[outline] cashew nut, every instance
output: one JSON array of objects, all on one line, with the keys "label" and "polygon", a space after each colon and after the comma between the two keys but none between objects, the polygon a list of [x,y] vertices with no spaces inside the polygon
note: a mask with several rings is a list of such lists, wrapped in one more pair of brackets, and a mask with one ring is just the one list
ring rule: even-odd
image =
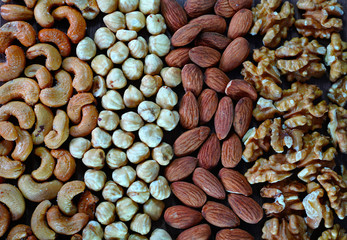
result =
[{"label": "cashew nut", "polygon": [[48,70],[53,71],[58,70],[60,67],[62,62],[62,58],[58,50],[53,46],[49,44],[45,43],[38,43],[28,49],[26,53],[27,58],[31,60],[34,59],[39,56],[43,56],[47,57],[45,65]]},{"label": "cashew nut", "polygon": [[70,135],[74,137],[83,137],[89,135],[92,131],[97,125],[98,116],[98,112],[97,108],[93,105],[87,105],[83,107],[82,108],[82,118],[81,122],[77,125],[71,127],[70,130]]},{"label": "cashew nut", "polygon": [[84,37],[86,33],[86,22],[80,12],[73,8],[68,6],[61,6],[63,7],[59,7],[53,11],[52,16],[53,16],[55,20],[61,20],[66,18],[68,20],[70,25],[68,31],[67,30],[67,35],[70,39],[72,43],[76,44],[80,42]]},{"label": "cashew nut", "polygon": [[64,70],[60,70],[55,74],[55,78],[57,83],[54,87],[48,88],[41,90],[40,95],[40,99],[42,103],[50,107],[60,107],[65,105],[73,94],[72,80],[70,75],[65,71]]},{"label": "cashew nut", "polygon": [[15,221],[19,219],[24,215],[25,207],[25,202],[23,197],[21,193],[18,189],[18,188],[10,184],[2,183],[4,184],[0,184],[0,202],[6,205],[10,212],[12,221]]},{"label": "cashew nut", "polygon": [[34,17],[33,10],[32,10],[27,7],[21,5],[13,4],[7,4],[1,6],[1,17],[7,21],[25,21],[30,20]]},{"label": "cashew nut", "polygon": [[52,230],[49,227],[46,220],[46,213],[48,209],[52,206],[51,202],[49,200],[45,200],[40,203],[36,208],[33,213],[31,219],[31,227],[33,232],[38,239],[44,239],[51,240],[56,239],[56,233]]},{"label": "cashew nut", "polygon": [[0,177],[3,177],[7,179],[16,179],[20,177],[23,173],[25,169],[25,165],[20,162],[21,161],[12,160],[4,156],[0,156]]},{"label": "cashew nut", "polygon": [[89,219],[88,215],[84,213],[77,213],[71,217],[67,217],[62,214],[59,210],[58,206],[53,206],[48,210],[46,215],[48,224],[56,233],[66,235],[72,235],[82,230],[84,226],[88,223]]},{"label": "cashew nut", "polygon": [[46,28],[52,27],[54,23],[54,19],[50,12],[50,11],[53,6],[59,6],[64,5],[65,1],[66,0],[38,0],[36,5],[34,9],[34,14],[36,22],[41,26],[41,27]]},{"label": "cashew nut", "polygon": [[33,144],[31,136],[27,131],[20,128],[21,127],[16,126],[15,128],[16,128],[18,135],[18,137],[15,142],[16,142],[16,144],[15,148],[12,153],[11,156],[14,160],[22,161],[22,162],[26,160],[32,151],[33,147]]},{"label": "cashew nut", "polygon": [[13,116],[18,119],[19,126],[23,129],[30,129],[33,125],[35,122],[35,116],[34,112],[31,107],[26,104],[27,103],[16,101],[12,101],[0,107],[0,121],[4,121],[8,120],[11,116]]},{"label": "cashew nut", "polygon": [[66,113],[62,110],[58,109],[53,121],[53,129],[44,137],[44,141],[47,147],[51,149],[56,149],[60,147],[67,139],[69,136],[69,119]]},{"label": "cashew nut", "polygon": [[51,110],[46,106],[40,103],[35,105],[34,110],[36,117],[36,123],[35,128],[32,134],[33,143],[36,145],[41,145],[44,141],[44,137],[52,130],[53,126],[53,122],[54,116]]},{"label": "cashew nut", "polygon": [[91,20],[95,18],[99,13],[100,11],[97,3],[96,0],[78,0],[80,1],[72,0],[66,0],[66,3],[71,6],[74,5],[82,12],[83,17],[89,20]]},{"label": "cashew nut", "polygon": [[57,159],[57,163],[53,172],[57,179],[64,182],[69,180],[75,172],[76,168],[76,164],[75,160],[72,156],[67,150],[59,149],[57,150],[52,150],[51,153],[53,157]]},{"label": "cashew nut", "polygon": [[43,29],[39,31],[38,36],[39,41],[44,43],[49,42],[53,43],[57,46],[62,57],[66,57],[70,55],[71,51],[71,44],[69,39],[67,35],[63,32],[57,29]]},{"label": "cashew nut", "polygon": [[61,182],[57,180],[53,180],[48,182],[39,183],[35,181],[34,180],[29,174],[25,174],[20,177],[18,181],[18,187],[22,193],[25,198],[31,201],[36,202],[41,202],[41,201],[54,199],[62,186]]},{"label": "cashew nut", "polygon": [[40,181],[45,181],[47,180],[52,176],[55,165],[55,161],[53,157],[49,151],[45,148],[43,147],[39,147],[35,149],[34,154],[39,157],[41,158],[41,162],[40,167],[33,171],[32,171],[31,175],[35,180]]},{"label": "cashew nut", "polygon": [[72,86],[76,89],[77,92],[81,92],[88,91],[92,88],[93,82],[93,72],[89,65],[83,61],[75,57],[71,57],[64,59],[64,60],[62,64],[62,68],[66,71],[74,74],[75,76],[73,80]]},{"label": "cashew nut", "polygon": [[91,93],[79,93],[75,95],[70,99],[70,100],[67,107],[67,113],[71,121],[76,124],[80,122],[82,120],[81,111],[81,110],[83,106],[91,104],[96,103],[96,101],[94,97]]},{"label": "cashew nut", "polygon": [[33,233],[30,227],[31,226],[28,226],[23,224],[19,224],[17,225],[11,229],[7,237],[7,240],[20,240],[24,239],[31,240],[35,240],[37,239],[34,235],[33,237]]},{"label": "cashew nut", "polygon": [[33,64],[25,68],[24,73],[26,76],[27,77],[31,78],[36,77],[40,89],[44,89],[49,87],[53,85],[53,78],[49,70],[45,67],[39,64]]},{"label": "cashew nut", "polygon": [[74,197],[81,193],[85,190],[85,184],[83,181],[79,181],[75,180],[77,181],[72,181],[65,184],[63,186],[58,193],[57,198],[58,207],[65,215],[70,216],[74,215],[77,211],[77,207],[72,201]]},{"label": "cashew nut", "polygon": [[4,138],[5,140],[10,141],[14,141],[18,138],[18,134],[16,130],[14,125],[10,122],[6,121],[1,121],[0,124],[0,136]]},{"label": "cashew nut", "polygon": [[38,102],[39,98],[40,89],[39,86],[36,81],[33,80],[28,78],[18,78],[3,84],[0,88],[0,104],[5,104],[10,101],[14,99],[23,99],[27,104],[32,106]]},{"label": "cashew nut", "polygon": [[1,140],[0,143],[0,156],[5,156],[10,154],[14,146],[14,142],[13,141]]},{"label": "cashew nut", "polygon": [[77,208],[79,213],[84,213],[88,215],[90,220],[94,219],[95,211],[97,202],[99,201],[98,197],[97,197],[87,190],[81,196],[79,200]]},{"label": "cashew nut", "polygon": [[9,227],[11,220],[11,216],[9,211],[4,205],[0,203],[0,217],[1,215],[0,222],[0,237],[1,237],[5,234]]},{"label": "cashew nut", "polygon": [[[0,81],[8,81],[20,76],[24,69],[26,61],[24,51],[19,47],[15,45],[13,45],[5,49],[6,61],[7,62],[0,63]],[[1,39],[1,34],[0,37]]]}]

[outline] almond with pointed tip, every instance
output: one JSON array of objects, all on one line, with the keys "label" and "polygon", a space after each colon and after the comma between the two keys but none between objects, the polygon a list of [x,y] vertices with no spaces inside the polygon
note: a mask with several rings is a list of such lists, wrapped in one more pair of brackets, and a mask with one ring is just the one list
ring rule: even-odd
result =
[{"label": "almond with pointed tip", "polygon": [[162,0],[161,3],[161,14],[164,16],[166,24],[171,31],[174,32],[178,30],[180,28],[184,26],[188,23],[188,17],[185,11],[181,5],[175,0]]},{"label": "almond with pointed tip", "polygon": [[218,105],[218,98],[217,94],[214,90],[210,89],[204,89],[200,95],[198,99],[200,123],[202,125],[210,121],[213,117],[217,109]]},{"label": "almond with pointed tip", "polygon": [[179,236],[175,239],[178,240],[193,240],[191,239],[200,240],[209,240],[211,235],[211,229],[209,225],[207,224],[202,224],[188,229],[179,234]]},{"label": "almond with pointed tip", "polygon": [[238,136],[234,133],[227,139],[223,142],[222,146],[221,157],[221,161],[222,165],[226,168],[232,168],[236,167],[241,160],[243,151],[242,150],[242,145],[241,141]]},{"label": "almond with pointed tip", "polygon": [[247,232],[241,229],[221,229],[217,234],[215,239],[218,240],[254,240],[254,237]]},{"label": "almond with pointed tip", "polygon": [[205,72],[205,81],[206,85],[217,92],[224,93],[227,86],[230,80],[229,78],[224,72],[217,68],[207,68]]},{"label": "almond with pointed tip", "polygon": [[176,159],[169,164],[165,169],[165,176],[169,182],[179,181],[182,180],[186,178],[191,174],[192,174],[197,165],[198,161],[198,159],[193,157],[187,156],[188,157],[184,157]]},{"label": "almond with pointed tip", "polygon": [[244,80],[238,79],[234,79],[236,80],[231,80],[226,87],[225,92],[225,94],[232,98],[234,100],[238,100],[244,97],[249,97],[252,101],[256,101],[258,96],[257,97],[257,92],[253,86],[249,83]]},{"label": "almond with pointed tip", "polygon": [[192,64],[188,64],[183,67],[183,68],[181,72],[182,84],[185,91],[191,91],[197,97],[201,93],[203,86],[203,78],[204,78],[203,74],[201,70],[198,65]]},{"label": "almond with pointed tip", "polygon": [[209,201],[203,206],[202,211],[202,216],[204,217],[206,221],[215,226],[222,228],[232,228],[237,226],[240,224],[240,220],[231,209],[223,204],[211,201]]},{"label": "almond with pointed tip", "polygon": [[189,53],[189,52],[191,48],[187,48],[183,47],[185,48],[178,48],[170,51],[168,55],[165,57],[165,61],[169,67],[176,67],[181,68],[183,67],[190,62]]},{"label": "almond with pointed tip", "polygon": [[227,26],[226,20],[222,17],[212,14],[207,14],[191,20],[189,23],[194,24],[199,24],[202,28],[202,32],[215,32],[223,34],[225,33]]},{"label": "almond with pointed tip", "polygon": [[221,58],[219,66],[220,69],[225,72],[229,72],[240,66],[247,58],[249,54],[250,50],[249,44],[247,40],[246,39],[242,37],[238,37],[230,43],[226,49],[224,51]]},{"label": "almond with pointed tip", "polygon": [[224,50],[230,43],[231,41],[232,40],[222,34],[215,32],[204,32],[199,34],[195,41],[195,46],[205,46],[213,48],[217,50]]},{"label": "almond with pointed tip", "polygon": [[243,97],[245,98],[240,99],[236,105],[235,107],[234,124],[233,122],[235,132],[237,133],[240,138],[242,138],[248,130],[252,117],[252,115],[253,103],[251,99],[247,97]]},{"label": "almond with pointed tip", "polygon": [[205,14],[211,12],[213,8],[216,1],[217,0],[186,0],[184,6],[184,8],[189,16],[192,18],[195,18]]},{"label": "almond with pointed tip", "polygon": [[198,24],[187,24],[179,29],[175,32],[171,39],[171,42],[172,46],[176,47],[180,47],[188,45],[190,43],[195,40],[195,39],[198,35],[202,29],[202,27]]},{"label": "almond with pointed tip", "polygon": [[207,68],[212,67],[218,64],[219,60],[220,62],[221,55],[218,51],[212,48],[204,46],[193,47],[189,52],[189,56],[192,62],[203,68]]},{"label": "almond with pointed tip", "polygon": [[252,189],[246,178],[243,175],[237,171],[231,169],[223,168],[219,171],[219,177],[226,191],[230,193],[242,194],[243,195],[248,196],[252,194]]},{"label": "almond with pointed tip", "polygon": [[182,97],[179,108],[180,119],[180,122],[182,127],[188,129],[192,129],[198,126],[199,122],[199,112],[198,103],[193,93],[189,91]]},{"label": "almond with pointed tip", "polygon": [[251,10],[247,9],[241,9],[235,14],[231,20],[229,25],[228,34],[227,34],[229,38],[233,39],[244,36],[248,33],[253,23],[253,15]]},{"label": "almond with pointed tip", "polygon": [[229,0],[217,0],[217,1],[214,7],[214,12],[218,15],[227,18],[231,18],[236,12],[229,4]]},{"label": "almond with pointed tip", "polygon": [[233,103],[230,97],[224,96],[220,101],[218,105],[217,112],[216,110],[214,121],[215,131],[217,136],[219,140],[221,140],[225,139],[228,135],[231,129],[233,123],[234,115],[234,110]]},{"label": "almond with pointed tip", "polygon": [[229,4],[231,8],[235,10],[236,12],[244,8],[249,8],[247,9],[251,8],[252,4],[253,4],[253,0],[229,0]]},{"label": "almond with pointed tip", "polygon": [[219,162],[221,153],[221,147],[220,142],[215,133],[212,133],[210,136],[201,147],[200,149],[197,157],[199,162],[199,166],[204,168],[207,169],[211,169],[217,166]]},{"label": "almond with pointed tip", "polygon": [[174,195],[185,205],[189,207],[198,208],[202,207],[205,203],[207,199],[206,195],[200,188],[193,184],[186,182],[182,181],[178,181],[171,184],[171,189]]},{"label": "almond with pointed tip", "polygon": [[164,214],[164,218],[167,224],[174,228],[179,229],[186,229],[196,225],[201,222],[203,218],[201,213],[198,211],[185,206],[179,205],[178,205],[167,208]]},{"label": "almond with pointed tip", "polygon": [[225,199],[226,194],[223,186],[217,177],[214,175],[209,171],[203,168],[196,168],[193,174],[193,180],[194,184],[201,188],[206,194],[214,198],[219,199]]}]

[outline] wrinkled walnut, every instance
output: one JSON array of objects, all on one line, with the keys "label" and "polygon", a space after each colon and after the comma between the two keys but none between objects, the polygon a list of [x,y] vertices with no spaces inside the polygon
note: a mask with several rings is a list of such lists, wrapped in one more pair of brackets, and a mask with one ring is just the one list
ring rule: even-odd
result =
[{"label": "wrinkled walnut", "polygon": [[343,228],[338,224],[335,224],[332,229],[329,229],[323,232],[321,236],[317,239],[320,240],[346,240],[347,238],[347,234]]},{"label": "wrinkled walnut", "polygon": [[[347,76],[333,84],[329,90],[328,97],[330,100],[331,101],[338,104],[339,106],[344,107],[347,101]],[[347,68],[347,63],[346,66]]]},{"label": "wrinkled walnut", "polygon": [[[328,46],[327,49],[327,53],[325,57],[325,61],[327,66],[330,66],[330,79],[333,83],[339,79],[343,76],[347,74],[347,42],[342,41],[341,38],[340,34],[336,33],[333,33],[331,37],[331,42]],[[347,91],[345,88],[345,92]]]},{"label": "wrinkled walnut", "polygon": [[346,154],[347,152],[347,110],[341,107],[339,107],[335,105],[330,105],[329,108],[329,114],[330,121],[328,125],[328,131],[332,138],[334,144],[339,146],[341,152]]}]

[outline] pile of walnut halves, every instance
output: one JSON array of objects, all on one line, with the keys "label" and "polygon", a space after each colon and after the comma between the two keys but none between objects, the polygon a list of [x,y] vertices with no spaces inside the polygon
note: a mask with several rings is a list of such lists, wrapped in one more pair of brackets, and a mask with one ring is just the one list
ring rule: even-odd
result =
[{"label": "pile of walnut halves", "polygon": [[[339,33],[344,25],[340,18],[343,14],[343,7],[335,0],[298,0],[296,5],[302,15],[302,19],[294,20],[294,6],[287,2],[272,0],[263,0],[253,9],[254,25],[250,33],[264,35],[263,42],[265,46],[254,50],[253,57],[255,63],[248,61],[244,62],[242,73],[244,80],[253,85],[260,96],[253,111],[254,118],[260,122],[259,126],[251,129],[246,133],[243,139],[245,147],[242,158],[247,162],[255,162],[245,175],[250,184],[267,183],[261,190],[261,197],[272,200],[262,205],[267,216],[272,218],[264,224],[262,238],[271,240],[284,239],[310,239],[313,230],[322,225],[327,229],[319,239],[347,239],[347,235],[344,229],[334,222],[335,215],[341,220],[347,218],[347,175],[344,167],[336,166],[335,159],[339,151],[347,155],[347,110],[343,107],[347,101],[347,43],[342,40]],[[332,85],[327,94],[330,103],[321,99],[323,91],[316,86],[305,82],[313,78],[321,78],[325,75],[329,76]],[[290,28],[293,24],[301,36],[284,41]],[[308,37],[330,39],[330,44],[326,47],[317,40],[309,40]],[[292,82],[290,89],[282,89],[282,75],[288,82]],[[320,133],[326,126],[330,137]]]}]

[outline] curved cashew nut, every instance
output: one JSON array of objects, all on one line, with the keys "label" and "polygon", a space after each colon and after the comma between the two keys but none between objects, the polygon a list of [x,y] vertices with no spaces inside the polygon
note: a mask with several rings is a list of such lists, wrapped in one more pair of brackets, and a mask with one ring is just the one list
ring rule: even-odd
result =
[{"label": "curved cashew nut", "polygon": [[[34,8],[35,4],[36,4],[36,0],[24,0],[25,3],[28,8]],[[11,1],[9,0],[2,0],[2,2],[8,3]]]},{"label": "curved cashew nut", "polygon": [[16,144],[15,148],[12,153],[11,156],[14,160],[22,161],[22,162],[26,160],[29,156],[32,151],[33,147],[33,144],[31,136],[27,131],[20,128],[21,127],[16,126],[15,128],[16,128],[18,135],[18,137],[15,142],[16,142]]},{"label": "curved cashew nut", "polygon": [[72,43],[76,44],[80,42],[85,36],[86,32],[86,22],[80,12],[73,8],[68,6],[61,6],[63,7],[59,7],[53,11],[52,16],[53,16],[55,20],[61,20],[65,18],[68,20],[70,25],[67,32],[67,35],[70,39]]},{"label": "curved cashew nut", "polygon": [[76,164],[75,160],[72,156],[68,151],[61,149],[57,149],[59,150],[51,150],[51,153],[53,157],[57,159],[57,163],[53,172],[57,179],[64,182],[69,180],[75,172],[76,168]]},{"label": "curved cashew nut", "polygon": [[33,10],[21,5],[13,4],[7,4],[1,6],[1,17],[7,21],[24,21],[31,20],[33,17]]},{"label": "curved cashew nut", "polygon": [[3,84],[0,88],[0,104],[5,104],[10,101],[14,99],[23,99],[27,104],[32,106],[38,102],[39,98],[40,89],[39,86],[36,81],[33,80],[28,78],[18,78]]},{"label": "curved cashew nut", "polygon": [[45,181],[50,178],[53,174],[53,172],[55,165],[55,161],[53,157],[50,152],[46,148],[42,147],[39,147],[35,149],[34,154],[37,156],[41,158],[41,162],[40,167],[33,171],[32,171],[31,175],[35,180],[40,181]]},{"label": "curved cashew nut", "polygon": [[7,62],[0,63],[0,81],[8,81],[20,76],[24,69],[26,61],[24,52],[20,47],[13,45],[5,49],[6,61]]},{"label": "curved cashew nut", "polygon": [[9,155],[14,147],[14,143],[13,141],[1,140],[0,143],[0,156],[4,156]]},{"label": "curved cashew nut", "polygon": [[34,14],[36,22],[41,26],[41,27],[46,28],[52,27],[54,23],[54,19],[50,12],[51,8],[54,6],[59,6],[64,5],[65,1],[66,0],[38,0],[38,1],[34,9]]},{"label": "curved cashew nut", "polygon": [[25,76],[31,78],[36,77],[40,89],[44,89],[52,86],[53,84],[53,78],[50,72],[46,67],[39,64],[33,64],[25,68],[24,72]]},{"label": "curved cashew nut", "polygon": [[89,219],[88,215],[84,213],[77,213],[71,217],[67,217],[62,214],[59,210],[58,206],[53,206],[48,210],[46,215],[48,224],[56,233],[66,235],[72,235],[82,230],[84,226],[88,223]]},{"label": "curved cashew nut", "polygon": [[19,240],[25,239],[30,240],[34,240],[38,239],[33,235],[33,233],[31,229],[30,226],[29,226],[22,224],[18,224],[11,229],[8,235],[6,240]]},{"label": "curved cashew nut", "polygon": [[41,201],[54,199],[62,186],[61,182],[57,180],[53,180],[48,182],[39,183],[35,181],[34,180],[29,174],[25,174],[20,177],[18,181],[18,187],[22,193],[25,198],[31,201],[36,202],[41,202]]},{"label": "curved cashew nut", "polygon": [[53,126],[53,122],[54,116],[51,110],[46,106],[40,103],[35,105],[34,110],[36,118],[36,123],[35,128],[32,134],[32,138],[33,142],[35,145],[39,145],[43,143],[44,141],[44,137],[52,130]]},{"label": "curved cashew nut", "polygon": [[63,70],[59,70],[55,75],[55,78],[57,83],[54,87],[48,88],[41,90],[40,95],[40,99],[42,103],[50,107],[60,107],[65,105],[73,94],[72,80],[70,74]]},{"label": "curved cashew nut", "polygon": [[26,53],[27,58],[31,60],[34,59],[39,56],[43,56],[47,57],[45,65],[48,70],[53,71],[58,70],[60,67],[62,62],[62,58],[58,50],[53,46],[49,44],[43,43],[38,43],[28,49]]},{"label": "curved cashew nut", "polygon": [[36,43],[36,32],[32,25],[24,21],[14,21],[4,24],[0,29],[0,53],[4,53],[5,49],[7,49],[12,43],[16,38],[20,43],[26,47],[30,47]]},{"label": "curved cashew nut", "polygon": [[56,116],[54,117],[53,124],[53,128],[44,138],[44,142],[49,149],[56,149],[60,147],[67,139],[69,136],[69,119],[66,113],[62,110],[57,110]]},{"label": "curved cashew nut", "polygon": [[9,227],[11,220],[11,216],[9,211],[4,205],[0,203],[0,217],[1,215],[0,222],[0,237],[1,237],[5,234]]},{"label": "curved cashew nut", "polygon": [[82,12],[83,17],[89,20],[93,20],[99,13],[100,11],[98,6],[96,0],[82,0],[78,1],[74,0],[66,0],[66,3],[71,6],[74,5]]},{"label": "curved cashew nut", "polygon": [[14,125],[10,122],[6,121],[1,121],[0,124],[0,136],[4,138],[5,140],[10,141],[14,141],[18,138],[18,134],[16,130]]},{"label": "curved cashew nut", "polygon": [[68,216],[71,216],[77,213],[77,207],[72,201],[74,197],[81,193],[85,190],[85,184],[83,181],[79,181],[75,180],[77,181],[72,181],[65,184],[63,186],[58,193],[57,198],[57,200],[58,206],[61,212]]},{"label": "curved cashew nut", "polygon": [[23,173],[25,169],[25,165],[20,162],[21,161],[12,160],[4,156],[0,156],[0,177],[3,177],[7,179],[16,179],[20,177]]},{"label": "curved cashew nut", "polygon": [[12,116],[16,117],[18,121],[21,128],[25,129],[29,129],[32,127],[35,122],[35,116],[34,112],[31,107],[26,104],[27,103],[16,101],[12,101],[0,107],[0,121],[5,121],[9,119],[11,115]]},{"label": "curved cashew nut", "polygon": [[56,239],[56,233],[52,230],[49,227],[46,220],[46,213],[48,210],[52,205],[50,201],[49,200],[45,200],[40,203],[36,208],[33,213],[31,219],[31,227],[33,232],[38,239],[48,239],[46,240]]},{"label": "curved cashew nut", "polygon": [[82,119],[81,110],[83,106],[91,104],[96,103],[96,101],[94,97],[91,93],[79,93],[75,95],[69,100],[69,102],[67,108],[67,113],[71,121],[76,124],[80,122],[81,122]]},{"label": "curved cashew nut", "polygon": [[39,31],[38,36],[39,41],[44,43],[49,42],[53,43],[57,46],[62,57],[66,57],[70,55],[71,51],[71,44],[69,39],[67,35],[63,32],[57,29],[43,29]]},{"label": "curved cashew nut", "polygon": [[74,88],[75,88],[77,92],[89,91],[92,87],[93,83],[93,72],[91,68],[88,64],[81,60],[76,57],[71,57],[64,59],[64,60],[62,64],[62,68],[68,72],[73,73],[75,76],[72,84]]},{"label": "curved cashew nut", "polygon": [[25,202],[23,196],[19,190],[18,189],[18,188],[10,184],[2,183],[4,184],[0,184],[0,202],[6,205],[10,212],[12,221],[15,221],[19,219],[24,215],[25,207]]},{"label": "curved cashew nut", "polygon": [[93,220],[95,215],[95,213],[96,205],[99,200],[97,196],[93,195],[90,191],[86,190],[81,196],[78,202],[78,206],[77,206],[79,214],[80,213],[84,213],[88,215],[90,220]]},{"label": "curved cashew nut", "polygon": [[81,122],[77,125],[70,128],[70,135],[74,137],[84,137],[90,134],[92,131],[97,125],[98,115],[98,111],[95,105],[87,105],[83,107],[82,108],[82,118]]}]

